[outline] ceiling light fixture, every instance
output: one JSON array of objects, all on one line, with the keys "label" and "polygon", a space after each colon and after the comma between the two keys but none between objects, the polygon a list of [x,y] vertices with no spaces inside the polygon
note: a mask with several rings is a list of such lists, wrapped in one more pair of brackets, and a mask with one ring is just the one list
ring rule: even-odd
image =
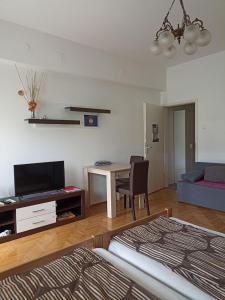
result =
[{"label": "ceiling light fixture", "polygon": [[173,27],[171,23],[168,19],[170,12],[176,0],[173,0],[168,12],[164,19],[163,23],[160,29],[156,33],[155,39],[153,43],[150,48],[153,54],[158,55],[162,53],[168,58],[172,58],[176,53],[176,48],[173,43],[176,39],[180,45],[182,37],[185,41],[183,49],[186,54],[189,55],[196,53],[198,46],[201,47],[205,46],[209,44],[211,40],[211,34],[208,30],[203,27],[203,21],[197,18],[192,21],[191,20],[184,7],[183,0],[179,0],[183,13],[183,18],[181,26],[178,23],[177,28]]}]

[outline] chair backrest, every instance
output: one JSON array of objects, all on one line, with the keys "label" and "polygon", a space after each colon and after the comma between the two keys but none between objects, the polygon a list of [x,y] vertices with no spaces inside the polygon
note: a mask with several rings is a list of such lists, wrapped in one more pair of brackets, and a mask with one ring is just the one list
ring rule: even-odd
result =
[{"label": "chair backrest", "polygon": [[131,196],[135,196],[141,194],[148,193],[148,175],[149,161],[147,160],[141,160],[143,161],[139,161],[133,162],[131,163],[130,178],[130,192]]},{"label": "chair backrest", "polygon": [[130,155],[130,164],[133,162],[139,161],[143,161],[144,159],[144,157],[142,156],[136,156],[132,155],[131,157]]}]

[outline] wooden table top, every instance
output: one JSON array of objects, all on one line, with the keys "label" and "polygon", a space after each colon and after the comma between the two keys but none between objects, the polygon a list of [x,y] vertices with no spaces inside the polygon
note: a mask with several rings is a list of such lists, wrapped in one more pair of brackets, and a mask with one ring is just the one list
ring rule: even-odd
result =
[{"label": "wooden table top", "polygon": [[128,171],[130,169],[130,165],[128,164],[124,164],[112,163],[111,165],[97,166],[91,166],[87,167],[88,171],[88,172],[93,173],[98,173],[102,171],[105,172],[111,172]]}]

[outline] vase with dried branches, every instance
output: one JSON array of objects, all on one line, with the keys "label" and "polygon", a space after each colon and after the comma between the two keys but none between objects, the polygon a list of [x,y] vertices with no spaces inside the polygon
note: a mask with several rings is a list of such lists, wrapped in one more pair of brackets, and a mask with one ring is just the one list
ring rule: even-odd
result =
[{"label": "vase with dried branches", "polygon": [[31,113],[31,118],[35,118],[35,111],[37,107],[38,100],[43,83],[45,79],[45,73],[36,71],[34,70],[27,70],[23,79],[22,73],[17,66],[16,64],[15,66],[16,70],[21,84],[22,85],[22,89],[18,91],[19,95],[25,97],[23,98],[27,101],[28,107],[28,109]]}]

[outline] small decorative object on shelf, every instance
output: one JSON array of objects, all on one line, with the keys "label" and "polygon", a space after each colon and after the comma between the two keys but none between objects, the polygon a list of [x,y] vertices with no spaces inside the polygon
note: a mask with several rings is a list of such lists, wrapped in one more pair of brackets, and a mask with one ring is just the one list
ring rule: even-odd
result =
[{"label": "small decorative object on shelf", "polygon": [[39,73],[39,72],[32,70],[28,71],[27,70],[23,80],[21,73],[22,74],[19,70],[17,66],[15,65],[16,69],[21,85],[22,85],[22,89],[18,91],[18,95],[22,96],[26,100],[28,105],[28,109],[31,113],[31,118],[35,118],[35,113],[37,106],[38,100],[40,93],[41,88],[43,84],[45,78],[45,74],[43,72]]},{"label": "small decorative object on shelf", "polygon": [[88,127],[97,127],[98,125],[98,119],[96,115],[84,115],[84,125]]},{"label": "small decorative object on shelf", "polygon": [[12,231],[10,230],[5,230],[2,232],[0,232],[0,238],[1,238],[11,235]]},{"label": "small decorative object on shelf", "polygon": [[64,189],[65,192],[68,193],[74,192],[77,191],[81,191],[81,188],[73,186],[66,186]]},{"label": "small decorative object on shelf", "polygon": [[75,218],[76,217],[75,214],[70,211],[66,212],[65,212],[58,215],[57,218],[58,221],[66,220]]}]

